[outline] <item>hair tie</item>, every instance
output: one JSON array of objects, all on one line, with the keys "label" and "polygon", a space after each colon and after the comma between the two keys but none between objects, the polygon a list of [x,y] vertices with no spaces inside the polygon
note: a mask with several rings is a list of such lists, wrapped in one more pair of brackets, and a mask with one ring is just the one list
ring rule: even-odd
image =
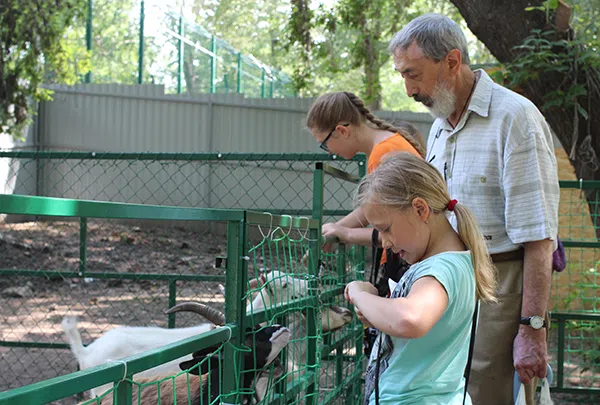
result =
[{"label": "hair tie", "polygon": [[448,203],[447,208],[449,211],[453,211],[455,207],[458,202],[456,199],[453,199]]}]

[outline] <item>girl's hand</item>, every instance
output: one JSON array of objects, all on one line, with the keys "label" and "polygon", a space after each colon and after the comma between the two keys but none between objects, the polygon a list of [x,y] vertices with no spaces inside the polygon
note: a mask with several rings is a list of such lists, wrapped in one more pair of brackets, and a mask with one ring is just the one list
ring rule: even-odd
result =
[{"label": "girl's hand", "polygon": [[355,305],[354,300],[357,294],[361,292],[365,292],[374,295],[378,296],[378,291],[375,286],[367,282],[363,281],[354,281],[346,285],[344,295],[346,300]]},{"label": "girl's hand", "polygon": [[356,307],[355,308],[355,312],[357,316],[357,317],[365,327],[373,327],[373,325],[365,318],[360,310]]}]

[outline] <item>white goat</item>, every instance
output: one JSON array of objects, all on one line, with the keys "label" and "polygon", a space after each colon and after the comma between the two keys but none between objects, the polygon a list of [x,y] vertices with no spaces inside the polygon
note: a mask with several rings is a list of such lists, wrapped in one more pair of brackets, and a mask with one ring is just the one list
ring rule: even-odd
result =
[{"label": "white goat", "polygon": [[[72,350],[81,370],[93,367],[112,360],[117,360],[156,348],[193,336],[212,330],[218,325],[224,325],[224,315],[217,311],[200,303],[197,312],[212,322],[192,327],[167,329],[158,327],[137,327],[121,326],[108,331],[86,347],[83,346],[80,334],[77,328],[77,319],[73,317],[65,317],[62,322],[62,326]],[[173,375],[180,371],[179,363],[184,360],[191,360],[192,354],[161,365],[137,374],[136,377],[151,377]],[[111,388],[112,384],[105,384],[91,390],[90,393],[92,398],[105,392]]]}]

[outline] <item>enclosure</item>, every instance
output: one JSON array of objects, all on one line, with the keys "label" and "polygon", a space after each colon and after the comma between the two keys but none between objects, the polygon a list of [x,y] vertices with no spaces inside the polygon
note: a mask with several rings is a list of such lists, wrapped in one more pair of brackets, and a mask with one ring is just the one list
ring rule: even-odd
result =
[{"label": "enclosure", "polygon": [[[253,224],[247,224],[245,249],[249,258],[238,300],[248,294],[247,280],[264,271],[281,268],[317,283],[322,302],[342,304],[340,293],[345,281],[365,274],[365,252],[353,249],[322,256],[321,262],[308,267],[298,263],[306,252],[318,253],[318,229],[308,218],[330,220],[349,211],[355,181],[365,173],[364,156],[347,162],[324,155],[299,154],[99,154],[80,152],[3,152],[0,156],[10,171],[7,177],[16,194],[137,204],[129,207],[127,217],[65,216],[63,211],[52,217],[23,212],[21,205],[8,212],[5,198],[0,206],[6,215],[2,230],[2,287],[1,306],[3,314],[2,361],[2,390],[11,389],[74,371],[77,367],[65,344],[59,324],[66,313],[79,313],[84,342],[88,343],[116,325],[156,325],[175,328],[199,322],[190,315],[165,316],[163,311],[176,302],[193,299],[223,310],[225,302],[217,283],[228,283],[225,289],[232,291],[225,267],[237,265],[231,262],[230,227],[222,221],[192,221],[176,216],[144,217],[144,207],[166,210],[165,206],[177,206],[181,209],[227,209],[256,211]],[[551,302],[552,322],[549,348],[554,372],[553,396],[560,403],[597,403],[600,382],[598,376],[597,253],[596,221],[599,183],[562,180],[559,233],[567,250],[568,268],[562,273],[554,273]],[[284,378],[275,382],[270,400],[279,401],[287,391],[289,403],[305,403],[307,389],[315,389],[314,399],[317,403],[358,397],[360,393],[339,387],[360,387],[362,374],[361,346],[362,330],[355,320],[339,332],[315,331],[315,342],[307,338],[301,345],[315,344],[320,354],[299,380],[301,388]],[[208,339],[193,339],[167,349],[161,356],[156,352],[128,362],[126,373],[132,374],[167,358],[175,358],[206,345],[227,340],[228,335],[216,331]],[[110,364],[97,375],[88,370],[61,381],[68,394],[86,390],[73,387],[72,381],[91,386],[90,377],[110,381],[123,379],[124,364]],[[282,322],[295,312],[313,308],[309,297],[267,315],[269,319]],[[117,390],[139,389],[126,378]],[[0,395],[0,402],[8,403],[10,391]],[[322,183],[316,180],[318,171],[324,171]]]}]

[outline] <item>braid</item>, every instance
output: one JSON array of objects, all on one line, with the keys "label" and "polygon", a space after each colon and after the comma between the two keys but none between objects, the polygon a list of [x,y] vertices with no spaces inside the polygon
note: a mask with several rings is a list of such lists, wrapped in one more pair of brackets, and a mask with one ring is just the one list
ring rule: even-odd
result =
[{"label": "braid", "polygon": [[394,126],[389,123],[378,118],[373,115],[360,98],[353,93],[349,92],[344,92],[344,93],[355,107],[356,107],[362,116],[374,124],[380,129],[400,134],[404,138],[412,145],[422,158],[425,156],[425,151],[421,144],[411,135],[404,129]]}]

